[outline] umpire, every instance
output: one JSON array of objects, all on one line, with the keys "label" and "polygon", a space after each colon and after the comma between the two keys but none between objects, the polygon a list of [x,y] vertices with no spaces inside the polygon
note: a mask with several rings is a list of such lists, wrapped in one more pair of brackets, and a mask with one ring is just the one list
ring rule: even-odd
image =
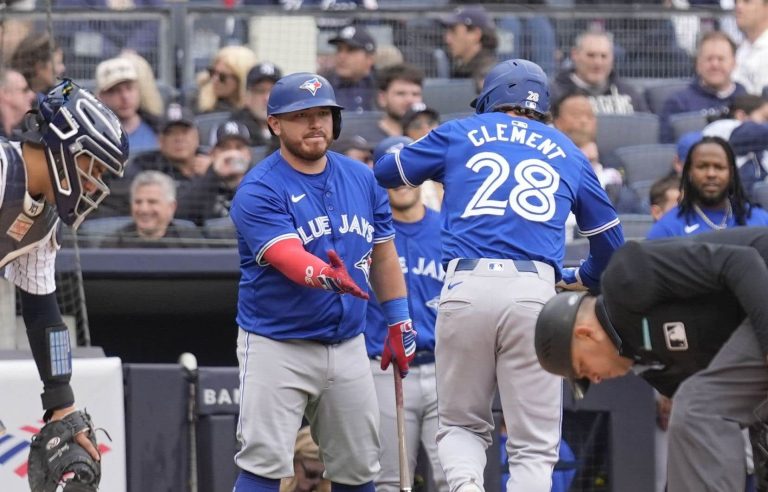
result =
[{"label": "umpire", "polygon": [[589,384],[624,375],[632,368],[661,393],[675,398],[669,428],[668,491],[737,491],[745,488],[744,447],[740,430],[760,420],[757,410],[768,396],[768,301],[768,227],[725,229],[688,238],[628,243],[614,254],[602,277],[602,295],[569,292],[559,294],[546,303],[537,321],[535,339],[537,356],[544,369],[569,379],[577,397],[582,397]]}]

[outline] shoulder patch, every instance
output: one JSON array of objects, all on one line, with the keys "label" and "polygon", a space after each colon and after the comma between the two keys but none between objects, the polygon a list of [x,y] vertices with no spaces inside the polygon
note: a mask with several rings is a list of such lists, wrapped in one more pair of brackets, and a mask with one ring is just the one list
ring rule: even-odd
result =
[{"label": "shoulder patch", "polygon": [[671,351],[683,351],[688,350],[689,346],[685,326],[683,322],[667,322],[669,323],[664,323],[663,328],[667,349]]}]

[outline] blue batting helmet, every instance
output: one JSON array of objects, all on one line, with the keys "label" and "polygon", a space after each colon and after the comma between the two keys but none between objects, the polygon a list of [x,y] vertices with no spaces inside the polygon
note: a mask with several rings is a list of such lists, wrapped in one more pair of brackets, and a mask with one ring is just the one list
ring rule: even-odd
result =
[{"label": "blue batting helmet", "polygon": [[[26,131],[23,136],[25,141],[43,146],[54,191],[57,211],[63,222],[76,229],[89,213],[95,209],[111,192],[98,171],[93,175],[97,165],[103,166],[102,172],[108,171],[118,177],[122,176],[129,153],[128,141],[116,115],[89,92],[66,78],[39,100],[39,108],[29,112],[25,120]],[[77,161],[83,154],[91,160],[85,169],[78,166]],[[91,191],[86,191],[85,183],[91,184]]]},{"label": "blue batting helmet", "polygon": [[531,61],[520,59],[513,59],[499,63],[489,71],[485,78],[482,91],[478,97],[471,102],[471,107],[475,108],[477,114],[492,112],[501,106],[508,106],[531,110],[541,114],[547,113],[549,109],[549,93],[547,77],[541,67]]},{"label": "blue batting helmet", "polygon": [[306,72],[299,72],[284,77],[278,80],[271,90],[267,107],[267,115],[272,116],[317,107],[330,107],[333,115],[333,138],[338,139],[341,129],[341,111],[343,107],[337,104],[334,90],[330,83],[322,76]]},{"label": "blue batting helmet", "polygon": [[400,150],[405,146],[413,142],[413,139],[406,136],[392,136],[384,139],[374,148],[373,155],[374,164],[383,156],[389,153],[393,153]]}]

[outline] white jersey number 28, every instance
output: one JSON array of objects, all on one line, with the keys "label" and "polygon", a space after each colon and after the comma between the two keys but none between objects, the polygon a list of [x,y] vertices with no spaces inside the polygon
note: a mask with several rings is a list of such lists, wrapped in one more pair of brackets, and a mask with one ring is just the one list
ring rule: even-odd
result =
[{"label": "white jersey number 28", "polygon": [[490,168],[490,173],[470,200],[461,218],[482,215],[504,215],[508,204],[515,213],[530,221],[543,222],[550,220],[556,212],[555,193],[559,186],[560,176],[549,164],[539,159],[527,159],[520,162],[514,167],[514,178],[517,184],[510,192],[507,200],[494,200],[489,197],[509,178],[510,166],[507,160],[497,152],[482,152],[474,156],[466,163],[466,167],[477,173],[484,168]]}]

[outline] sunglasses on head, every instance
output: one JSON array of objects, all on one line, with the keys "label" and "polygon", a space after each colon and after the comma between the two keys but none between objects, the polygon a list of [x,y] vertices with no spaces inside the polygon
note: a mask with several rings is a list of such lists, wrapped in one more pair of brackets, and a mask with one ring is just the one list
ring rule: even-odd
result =
[{"label": "sunglasses on head", "polygon": [[226,83],[230,78],[237,79],[237,76],[233,74],[229,74],[218,71],[214,67],[209,67],[207,70],[209,75],[211,79],[218,78],[219,82]]}]

